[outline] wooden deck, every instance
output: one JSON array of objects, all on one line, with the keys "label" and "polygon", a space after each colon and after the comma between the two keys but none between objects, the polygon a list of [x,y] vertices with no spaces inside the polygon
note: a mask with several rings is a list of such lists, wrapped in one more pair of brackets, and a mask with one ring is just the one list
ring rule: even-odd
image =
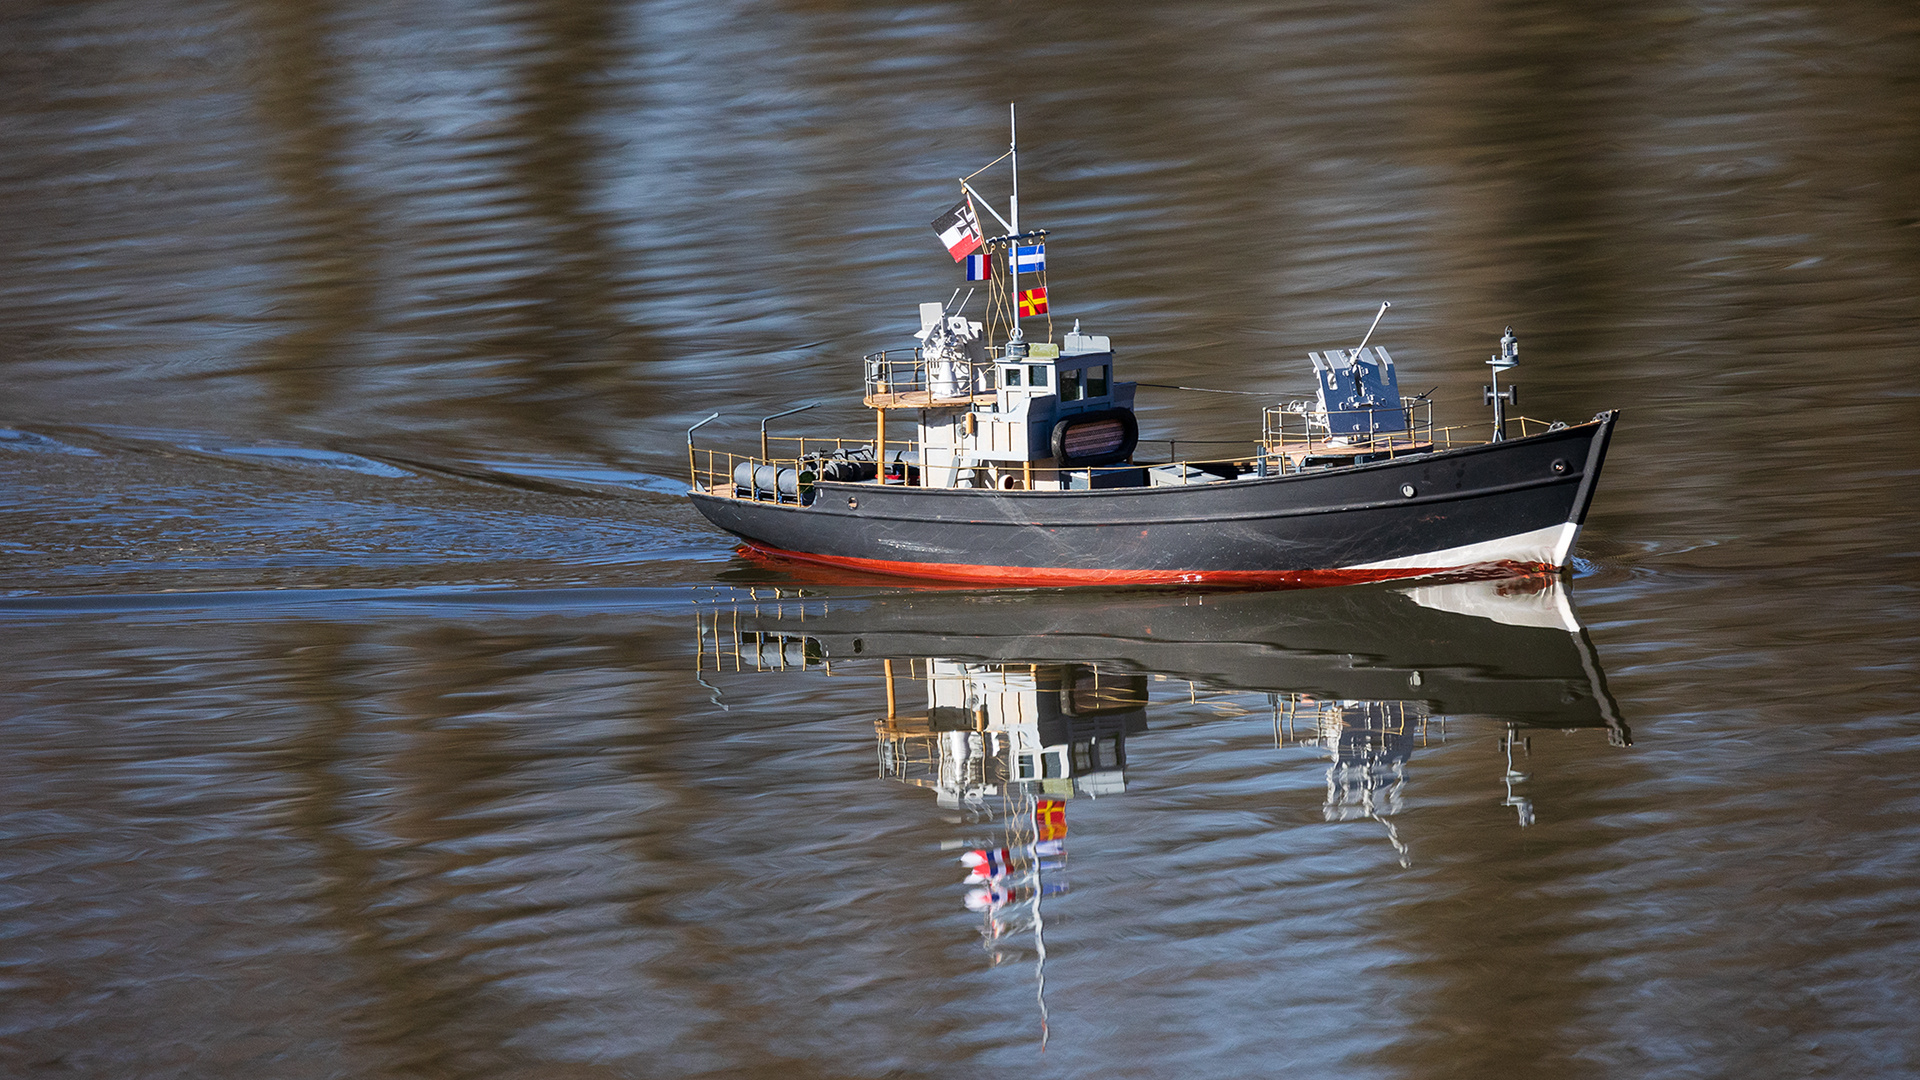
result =
[{"label": "wooden deck", "polygon": [[978,404],[989,404],[997,401],[997,393],[992,392],[981,394],[946,396],[935,396],[928,390],[909,391],[869,394],[863,398],[865,407],[879,409],[915,409],[949,407],[971,407]]},{"label": "wooden deck", "polygon": [[1289,443],[1271,446],[1272,451],[1287,458],[1296,467],[1307,463],[1350,464],[1354,459],[1364,456],[1388,457],[1433,452],[1433,442],[1410,439],[1376,439],[1345,444],[1338,444],[1320,440],[1301,443]]}]

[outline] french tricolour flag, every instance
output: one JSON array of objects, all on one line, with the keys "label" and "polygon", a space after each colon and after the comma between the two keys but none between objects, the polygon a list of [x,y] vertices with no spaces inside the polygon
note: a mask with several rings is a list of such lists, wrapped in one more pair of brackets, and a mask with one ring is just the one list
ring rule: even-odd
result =
[{"label": "french tricolour flag", "polygon": [[976,252],[966,256],[964,260],[966,269],[966,281],[985,281],[991,279],[991,260],[986,252]]},{"label": "french tricolour flag", "polygon": [[982,248],[982,243],[977,218],[969,202],[964,199],[932,222],[932,226],[957,262]]}]

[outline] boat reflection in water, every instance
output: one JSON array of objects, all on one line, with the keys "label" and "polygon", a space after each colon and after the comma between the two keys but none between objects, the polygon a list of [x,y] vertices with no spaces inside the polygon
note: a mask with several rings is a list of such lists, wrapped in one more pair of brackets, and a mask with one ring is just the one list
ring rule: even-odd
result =
[{"label": "boat reflection in water", "polygon": [[1169,709],[1210,699],[1247,713],[1248,694],[1264,695],[1276,743],[1315,747],[1328,756],[1324,810],[1328,821],[1375,819],[1407,864],[1409,855],[1390,819],[1401,807],[1411,758],[1449,718],[1471,716],[1505,723],[1505,801],[1522,827],[1533,822],[1533,808],[1514,756],[1531,750],[1525,728],[1593,729],[1621,747],[1630,741],[1587,634],[1572,614],[1561,579],[1537,576],[1397,587],[1177,595],[917,592],[846,598],[778,594],[701,615],[701,671],[873,672],[884,685],[885,712],[875,722],[880,776],[923,788],[977,829],[961,847],[967,906],[986,912],[989,948],[1002,959],[1010,932],[1033,933],[1032,946],[1044,958],[1040,898],[1064,891],[1068,805],[1125,792],[1130,741],[1148,731],[1149,708]]}]

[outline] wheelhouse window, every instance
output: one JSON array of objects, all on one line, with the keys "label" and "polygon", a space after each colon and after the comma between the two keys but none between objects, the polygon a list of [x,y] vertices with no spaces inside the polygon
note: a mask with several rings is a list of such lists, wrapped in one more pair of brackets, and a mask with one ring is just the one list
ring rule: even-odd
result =
[{"label": "wheelhouse window", "polygon": [[1108,393],[1109,371],[1107,364],[1087,369],[1086,373],[1087,379],[1086,396],[1090,398],[1106,397]]},{"label": "wheelhouse window", "polygon": [[1048,369],[1045,365],[1030,365],[1028,368],[1029,384],[1033,388],[1044,389],[1049,386]]},{"label": "wheelhouse window", "polygon": [[1022,386],[1022,368],[1018,366],[1010,366],[1002,369],[1002,386],[1010,388]]},{"label": "wheelhouse window", "polygon": [[1059,394],[1062,401],[1072,401],[1079,400],[1082,396],[1082,371],[1062,371],[1060,375],[1060,383]]}]

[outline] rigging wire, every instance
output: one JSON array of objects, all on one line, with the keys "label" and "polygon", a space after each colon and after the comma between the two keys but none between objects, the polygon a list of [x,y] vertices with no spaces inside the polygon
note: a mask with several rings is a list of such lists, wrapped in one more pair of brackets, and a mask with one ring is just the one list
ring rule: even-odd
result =
[{"label": "rigging wire", "polygon": [[984,166],[965,177],[961,178],[961,183],[963,184],[972,179],[1001,161],[1012,155],[1014,151],[1010,149]]},{"label": "rigging wire", "polygon": [[1275,395],[1259,392],[1225,390],[1165,384],[1157,384],[1140,382],[1135,385],[1156,388],[1208,393],[1247,396],[1270,397]]}]

